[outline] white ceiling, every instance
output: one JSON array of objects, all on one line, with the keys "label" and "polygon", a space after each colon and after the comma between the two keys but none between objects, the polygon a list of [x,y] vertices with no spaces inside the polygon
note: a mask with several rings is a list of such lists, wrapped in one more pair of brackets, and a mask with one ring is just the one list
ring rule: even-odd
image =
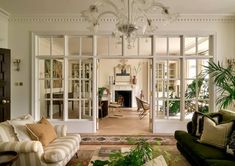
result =
[{"label": "white ceiling", "polygon": [[[16,15],[25,15],[46,14],[78,14],[82,10],[86,9],[94,0],[0,0],[0,8],[1,8],[11,14]],[[175,13],[186,14],[226,14],[235,15],[235,0],[158,0],[166,6],[170,7],[171,11]]]}]

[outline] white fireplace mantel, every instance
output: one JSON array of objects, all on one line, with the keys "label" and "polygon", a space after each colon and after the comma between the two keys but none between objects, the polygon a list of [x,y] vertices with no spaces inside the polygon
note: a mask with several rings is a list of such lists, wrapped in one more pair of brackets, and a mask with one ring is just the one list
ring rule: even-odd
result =
[{"label": "white fireplace mantel", "polygon": [[115,85],[110,85],[110,91],[111,101],[115,101],[115,91],[131,91],[132,97],[132,106],[130,107],[136,107],[136,103],[135,99],[136,93],[136,86],[132,84],[113,84]]}]

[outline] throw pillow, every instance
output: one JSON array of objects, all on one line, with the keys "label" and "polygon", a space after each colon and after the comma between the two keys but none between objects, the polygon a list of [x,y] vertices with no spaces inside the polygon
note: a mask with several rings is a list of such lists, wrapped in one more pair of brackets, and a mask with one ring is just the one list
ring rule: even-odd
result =
[{"label": "throw pillow", "polygon": [[192,135],[197,136],[195,137],[200,137],[202,133],[203,129],[203,117],[206,116],[210,117],[211,118],[218,124],[222,121],[222,115],[220,113],[216,113],[204,114],[200,112],[194,112],[192,119]]},{"label": "throw pillow", "polygon": [[15,133],[18,140],[21,141],[26,141],[31,140],[31,139],[27,131],[26,124],[31,123],[35,123],[31,115],[27,114],[29,115],[24,115],[11,120],[8,120],[8,123],[13,127],[14,133]]},{"label": "throw pillow", "polygon": [[56,132],[54,128],[51,124],[46,118],[42,117],[40,121],[38,123],[34,124],[27,124],[26,126],[29,132],[32,139],[35,140],[40,141],[44,147],[45,146],[46,146],[51,142],[57,137]]},{"label": "throw pillow", "polygon": [[226,145],[228,141],[228,137],[231,133],[233,125],[233,122],[217,125],[216,124],[213,120],[207,117],[204,117],[204,128],[200,139],[199,142],[208,144],[214,146],[218,147],[219,148],[226,148]]}]

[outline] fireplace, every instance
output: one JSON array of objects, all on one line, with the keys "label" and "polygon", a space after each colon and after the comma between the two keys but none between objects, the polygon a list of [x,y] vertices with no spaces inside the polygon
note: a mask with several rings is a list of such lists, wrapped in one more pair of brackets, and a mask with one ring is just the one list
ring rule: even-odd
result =
[{"label": "fireplace", "polygon": [[132,107],[132,91],[128,90],[115,90],[115,101],[117,101],[118,97],[121,96],[124,98],[124,102],[123,107]]}]

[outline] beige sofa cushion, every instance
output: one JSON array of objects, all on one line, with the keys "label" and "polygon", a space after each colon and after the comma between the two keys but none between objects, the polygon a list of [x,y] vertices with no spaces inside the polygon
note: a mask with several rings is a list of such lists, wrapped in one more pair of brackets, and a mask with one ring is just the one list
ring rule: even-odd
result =
[{"label": "beige sofa cushion", "polygon": [[57,136],[54,128],[46,118],[42,117],[40,121],[38,123],[34,124],[26,124],[26,126],[29,132],[32,139],[32,140],[36,140],[41,142],[43,146],[46,146],[55,139],[57,138]]},{"label": "beige sofa cushion", "polygon": [[61,161],[72,152],[74,148],[79,147],[80,141],[80,135],[78,134],[75,134],[64,137],[60,137],[56,139],[46,147],[44,149],[44,155],[43,155],[45,162],[57,162]]},{"label": "beige sofa cushion", "polygon": [[6,121],[1,123],[0,124],[0,142],[16,141],[18,141],[18,137],[17,139],[15,132],[14,134],[14,130],[12,126]]},{"label": "beige sofa cushion", "polygon": [[8,122],[13,128],[17,138],[20,141],[27,141],[31,140],[31,139],[27,131],[27,129],[25,125],[29,123],[35,123],[34,120],[30,114],[26,115],[24,115],[11,120],[8,120]]},{"label": "beige sofa cushion", "polygon": [[233,125],[233,122],[226,123],[218,125],[211,119],[207,117],[204,117],[204,127],[203,132],[201,136],[200,141],[202,143],[211,144],[209,145],[215,146],[219,148],[225,148],[228,141],[228,137],[231,133]]}]

